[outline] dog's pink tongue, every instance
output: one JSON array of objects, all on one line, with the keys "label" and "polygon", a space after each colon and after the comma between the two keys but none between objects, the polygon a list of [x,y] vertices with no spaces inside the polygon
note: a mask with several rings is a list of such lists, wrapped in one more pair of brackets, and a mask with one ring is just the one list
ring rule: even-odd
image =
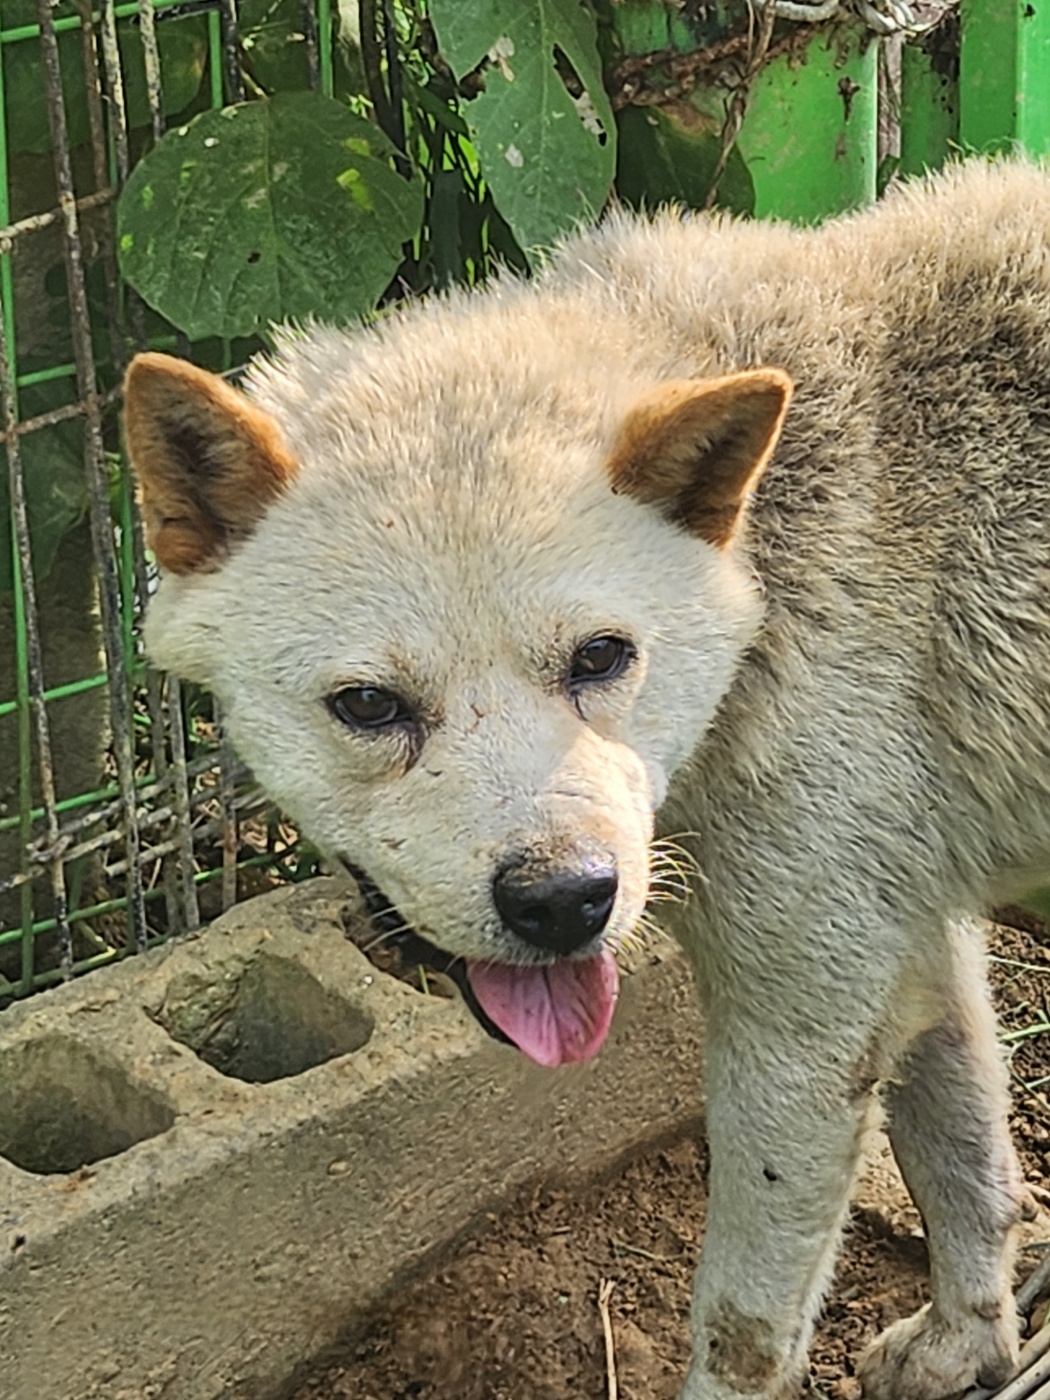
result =
[{"label": "dog's pink tongue", "polygon": [[519,966],[490,962],[468,962],[467,973],[474,995],[490,1019],[507,1035],[522,1052],[547,1067],[586,1060],[597,1054],[609,1029],[618,993],[618,968],[612,952],[607,949],[594,958],[581,961],[563,961],[547,966]]}]

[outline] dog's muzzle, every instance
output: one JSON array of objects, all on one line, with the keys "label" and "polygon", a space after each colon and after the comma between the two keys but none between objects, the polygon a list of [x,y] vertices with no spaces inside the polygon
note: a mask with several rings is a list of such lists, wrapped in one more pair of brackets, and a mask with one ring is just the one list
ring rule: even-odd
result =
[{"label": "dog's muzzle", "polygon": [[[549,1067],[588,1060],[598,1052],[608,1033],[618,997],[619,975],[613,948],[597,938],[608,919],[617,895],[614,869],[589,870],[569,881],[534,874],[503,901],[512,905],[515,919],[532,934],[531,945],[549,955],[540,961],[514,962],[463,957],[445,952],[405,924],[401,915],[364,871],[346,863],[359,884],[365,904],[385,945],[394,947],[401,957],[449,976],[482,1028],[493,1038],[513,1046],[539,1064]],[[600,947],[586,955],[585,944],[597,942]],[[538,885],[543,898],[535,899]]]}]

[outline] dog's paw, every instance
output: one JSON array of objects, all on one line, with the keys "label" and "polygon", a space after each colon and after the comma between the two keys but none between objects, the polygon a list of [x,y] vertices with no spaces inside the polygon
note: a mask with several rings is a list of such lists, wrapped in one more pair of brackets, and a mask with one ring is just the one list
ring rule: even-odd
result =
[{"label": "dog's paw", "polygon": [[1016,1315],[1010,1299],[1005,1300],[1000,1316],[987,1320],[974,1313],[964,1322],[955,1319],[950,1322],[936,1314],[929,1304],[914,1315],[892,1325],[878,1337],[863,1356],[858,1368],[865,1400],[945,1400],[977,1384],[994,1389],[1009,1378],[1017,1363],[1018,1343]]},{"label": "dog's paw", "polygon": [[798,1400],[804,1380],[804,1370],[793,1366],[789,1374],[774,1374],[760,1378],[754,1375],[741,1379],[739,1385],[716,1376],[702,1364],[695,1360],[677,1400]]}]

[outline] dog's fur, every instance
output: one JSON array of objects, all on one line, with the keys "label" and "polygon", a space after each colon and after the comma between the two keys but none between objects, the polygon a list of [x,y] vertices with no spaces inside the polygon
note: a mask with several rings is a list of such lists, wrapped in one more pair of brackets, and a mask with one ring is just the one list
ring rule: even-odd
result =
[{"label": "dog's fur", "polygon": [[[872,1400],[929,1400],[1006,1377],[1017,1358],[1010,1241],[1023,1197],[973,912],[1033,885],[1050,852],[1050,178],[1032,167],[973,163],[817,230],[664,214],[649,223],[618,215],[560,250],[543,276],[412,307],[366,332],[310,329],[252,368],[247,395],[165,357],[142,356],[128,378],[128,432],[163,579],[146,631],[156,661],[216,689],[236,743],[273,792],[324,847],[361,869],[419,932],[448,954],[509,964],[557,961],[508,930],[493,904],[493,880],[508,861],[540,875],[615,860],[620,884],[608,925],[582,952],[628,937],[647,902],[654,818],[694,854],[700,872],[674,923],[695,963],[706,1009],[710,1211],[694,1300],[694,1356],[683,1397],[716,1400],[789,1393],[802,1373],[813,1318],[829,1275],[873,1088],[882,1080],[894,1147],[929,1234],[933,1303],[882,1335],[862,1365]],[[367,685],[403,696],[407,716],[374,731],[346,726],[327,702],[343,688]],[[581,642],[612,633],[634,644],[623,675],[576,687],[566,680]]]}]

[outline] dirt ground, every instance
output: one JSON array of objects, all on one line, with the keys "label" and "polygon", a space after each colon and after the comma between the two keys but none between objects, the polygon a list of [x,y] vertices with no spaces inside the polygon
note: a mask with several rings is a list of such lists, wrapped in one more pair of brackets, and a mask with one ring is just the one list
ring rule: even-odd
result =
[{"label": "dirt ground", "polygon": [[[580,1193],[541,1189],[500,1216],[491,1216],[434,1271],[389,1301],[365,1333],[299,1386],[291,1400],[602,1400],[610,1393],[606,1349],[598,1299],[603,1284],[612,1288],[608,1303],[620,1400],[674,1400],[687,1360],[689,1290],[704,1218],[706,1160],[702,1142],[681,1141],[659,1147]],[[890,1164],[887,1149],[876,1142],[875,1161],[858,1189],[837,1274],[811,1353],[810,1391],[822,1400],[857,1400],[853,1365],[863,1346],[891,1321],[918,1308],[925,1296],[926,1256],[919,1220]],[[1018,1273],[1024,1277],[1050,1246],[1050,939],[1034,922],[1027,930],[1002,927],[994,935],[992,972],[1015,1082],[1013,1129],[1031,1189],[1043,1209],[1026,1231]]]}]

